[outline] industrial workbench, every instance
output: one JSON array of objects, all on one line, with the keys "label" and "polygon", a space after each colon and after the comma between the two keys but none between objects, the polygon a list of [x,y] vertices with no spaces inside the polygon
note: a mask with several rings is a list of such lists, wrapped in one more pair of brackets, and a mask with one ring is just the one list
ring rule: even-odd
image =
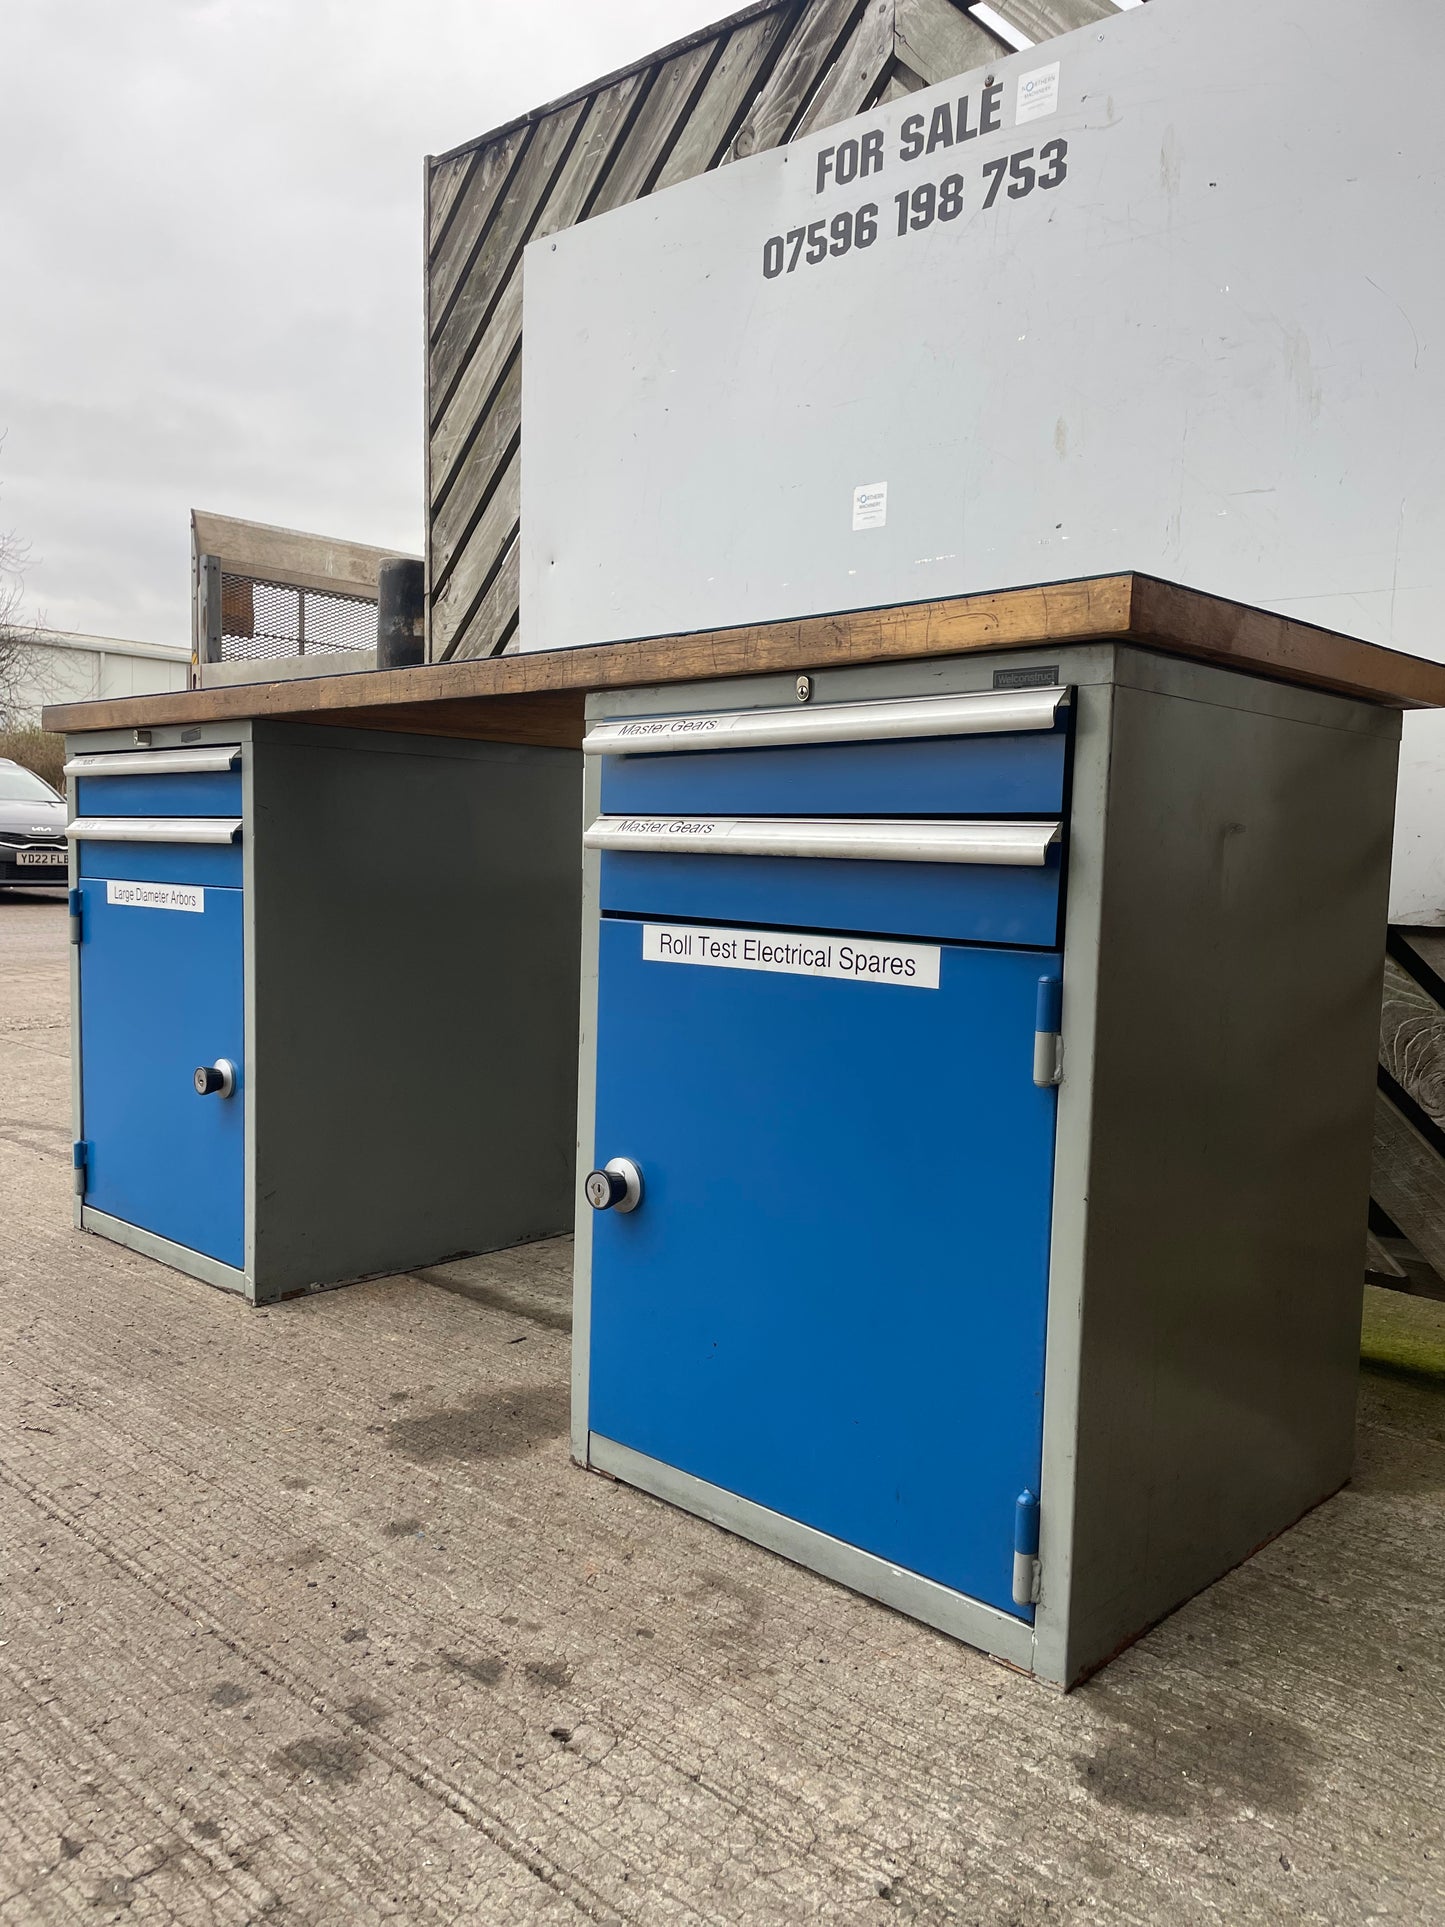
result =
[{"label": "industrial workbench", "polygon": [[585,869],[573,1448],[576,1459],[667,1498],[1065,1686],[1341,1485],[1350,1470],[1371,1108],[1400,709],[1445,703],[1445,669],[1153,579],[1127,575],[743,630],[50,711],[51,728],[148,731],[152,753],[238,723],[583,749]]}]

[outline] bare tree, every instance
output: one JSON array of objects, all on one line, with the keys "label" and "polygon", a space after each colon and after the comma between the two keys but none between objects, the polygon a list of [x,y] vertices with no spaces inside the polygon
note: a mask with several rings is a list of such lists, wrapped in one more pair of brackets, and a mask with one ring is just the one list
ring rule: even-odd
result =
[{"label": "bare tree", "polygon": [[25,720],[21,713],[24,686],[30,679],[33,646],[39,637],[39,624],[26,616],[24,606],[24,572],[30,560],[29,546],[17,533],[0,531],[0,729],[10,730]]}]

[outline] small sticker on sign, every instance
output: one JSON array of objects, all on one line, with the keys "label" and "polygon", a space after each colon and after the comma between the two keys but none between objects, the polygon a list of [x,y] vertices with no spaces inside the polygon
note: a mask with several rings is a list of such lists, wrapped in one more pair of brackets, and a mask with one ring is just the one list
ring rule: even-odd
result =
[{"label": "small sticker on sign", "polygon": [[888,485],[884,483],[857,486],[853,491],[852,528],[854,532],[886,526]]},{"label": "small sticker on sign", "polygon": [[1018,80],[1016,102],[1016,125],[1053,114],[1058,106],[1060,63],[1056,61],[1047,66],[1021,75]]},{"label": "small sticker on sign", "polygon": [[107,905],[203,913],[205,892],[202,887],[159,883],[110,880],[106,886]]},{"label": "small sticker on sign", "polygon": [[645,924],[642,933],[643,961],[788,974],[935,990],[939,988],[941,954],[938,946],[772,930]]}]

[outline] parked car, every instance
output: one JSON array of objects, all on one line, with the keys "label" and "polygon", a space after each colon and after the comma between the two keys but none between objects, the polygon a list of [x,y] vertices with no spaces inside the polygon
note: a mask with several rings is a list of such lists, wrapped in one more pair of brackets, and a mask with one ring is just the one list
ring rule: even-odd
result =
[{"label": "parked car", "polygon": [[0,758],[0,889],[64,886],[67,882],[66,803],[46,781],[14,761]]}]

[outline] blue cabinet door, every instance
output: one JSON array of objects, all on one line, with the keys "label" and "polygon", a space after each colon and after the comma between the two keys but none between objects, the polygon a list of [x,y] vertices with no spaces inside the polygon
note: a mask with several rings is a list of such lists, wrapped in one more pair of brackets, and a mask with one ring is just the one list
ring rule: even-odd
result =
[{"label": "blue cabinet door", "polygon": [[[83,877],[80,994],[82,1129],[88,1148],[86,1205],[240,1269],[244,1265],[244,1059],[242,891],[207,883],[189,890],[201,909],[165,908],[118,900],[142,892],[133,884]],[[234,1096],[197,1096],[192,1074],[220,1058],[228,1058],[242,1073]],[[149,894],[163,895],[171,886],[158,884]]]},{"label": "blue cabinet door", "polygon": [[1031,1081],[1036,985],[1057,955],[942,945],[937,989],[645,960],[641,922],[602,921],[595,1157],[635,1159],[646,1187],[638,1210],[599,1212],[594,1223],[589,1420],[591,1431],[1025,1619],[1011,1601],[1014,1500],[1039,1480],[1046,1301],[1056,1095]]}]

